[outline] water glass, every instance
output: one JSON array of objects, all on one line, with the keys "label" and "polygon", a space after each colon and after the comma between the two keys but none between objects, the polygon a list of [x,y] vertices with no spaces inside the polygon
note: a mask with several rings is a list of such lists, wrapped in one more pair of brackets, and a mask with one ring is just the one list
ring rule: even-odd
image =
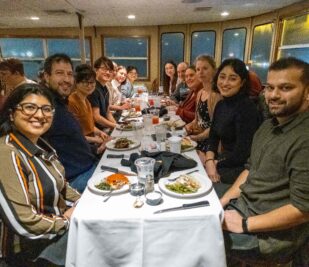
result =
[{"label": "water glass", "polygon": [[155,128],[156,142],[160,143],[166,140],[167,130],[165,125],[162,124],[160,125],[155,126]]},{"label": "water glass", "polygon": [[154,171],[155,159],[147,157],[144,157],[137,159],[134,163],[137,169],[138,179],[138,183],[145,185],[147,176],[150,175],[153,177],[154,177]]},{"label": "water glass", "polygon": [[150,132],[152,129],[152,115],[150,114],[144,114],[143,117],[144,126],[145,132]]},{"label": "water glass", "polygon": [[168,139],[170,148],[170,152],[176,153],[180,154],[181,152],[181,142],[182,138],[177,136],[173,136]]}]

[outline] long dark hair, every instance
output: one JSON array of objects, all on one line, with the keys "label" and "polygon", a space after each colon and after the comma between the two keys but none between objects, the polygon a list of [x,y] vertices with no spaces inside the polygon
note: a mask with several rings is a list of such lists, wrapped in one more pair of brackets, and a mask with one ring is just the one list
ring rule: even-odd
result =
[{"label": "long dark hair", "polygon": [[2,111],[0,115],[0,136],[6,135],[7,134],[13,131],[13,127],[10,118],[10,116],[17,105],[22,102],[23,99],[32,94],[44,96],[50,102],[53,107],[54,105],[53,97],[50,91],[46,88],[40,85],[31,83],[30,85],[26,83],[19,86],[12,91],[6,100],[3,107]]},{"label": "long dark hair", "polygon": [[245,64],[242,60],[235,58],[231,58],[224,60],[219,67],[215,75],[214,80],[213,86],[215,91],[219,91],[217,85],[218,77],[223,68],[227,66],[231,66],[235,73],[240,76],[241,80],[244,81],[242,86],[241,87],[239,92],[244,94],[248,94],[250,89],[250,86],[249,73]]},{"label": "long dark hair", "polygon": [[165,94],[167,94],[169,93],[170,81],[170,77],[166,74],[165,70],[165,66],[168,64],[174,65],[173,66],[175,70],[174,77],[173,76],[172,92],[176,89],[177,77],[177,66],[175,62],[173,61],[167,61],[166,63],[165,61],[163,72],[163,89]]}]

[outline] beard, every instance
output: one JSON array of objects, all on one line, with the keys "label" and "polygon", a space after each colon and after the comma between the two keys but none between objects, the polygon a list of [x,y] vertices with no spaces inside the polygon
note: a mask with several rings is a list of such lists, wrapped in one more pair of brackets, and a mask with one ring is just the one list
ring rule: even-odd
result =
[{"label": "beard", "polygon": [[286,101],[278,100],[268,100],[267,103],[269,110],[271,114],[272,115],[279,118],[282,117],[287,117],[292,115],[296,113],[300,110],[304,103],[304,99],[303,97],[299,97],[299,98],[289,102],[288,104]]}]

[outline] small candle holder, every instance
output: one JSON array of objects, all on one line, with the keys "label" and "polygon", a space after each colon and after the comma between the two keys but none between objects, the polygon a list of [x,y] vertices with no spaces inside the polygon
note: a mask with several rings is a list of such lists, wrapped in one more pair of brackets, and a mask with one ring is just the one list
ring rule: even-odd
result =
[{"label": "small candle holder", "polygon": [[141,183],[133,183],[132,185],[131,183],[129,190],[131,195],[134,196],[140,196],[144,195],[145,190],[145,186]]}]

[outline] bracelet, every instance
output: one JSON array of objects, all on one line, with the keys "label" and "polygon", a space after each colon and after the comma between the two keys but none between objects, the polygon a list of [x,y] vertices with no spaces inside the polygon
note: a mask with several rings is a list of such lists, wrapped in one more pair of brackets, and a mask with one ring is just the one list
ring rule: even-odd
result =
[{"label": "bracelet", "polygon": [[208,159],[206,159],[205,162],[206,163],[209,161],[214,161],[214,159],[212,158]]},{"label": "bracelet", "polygon": [[249,232],[248,227],[248,218],[246,217],[244,218],[242,218],[242,225],[243,233],[248,233]]}]

